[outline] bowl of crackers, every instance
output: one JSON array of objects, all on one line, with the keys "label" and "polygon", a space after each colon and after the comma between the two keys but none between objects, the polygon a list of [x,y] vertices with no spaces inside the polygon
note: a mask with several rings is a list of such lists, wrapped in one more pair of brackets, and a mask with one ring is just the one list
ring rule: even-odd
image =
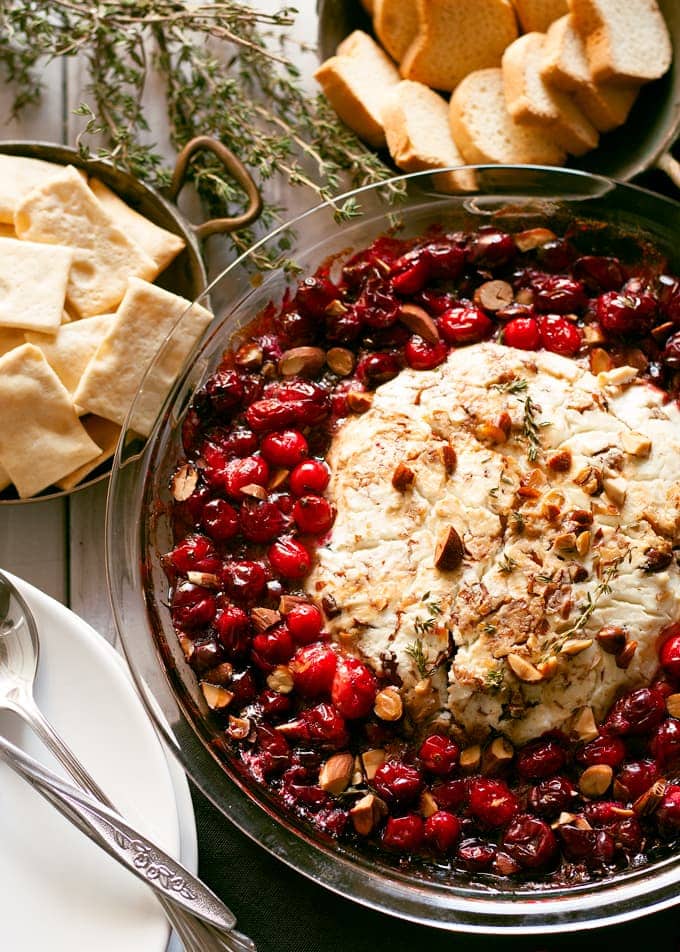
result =
[{"label": "bowl of crackers", "polygon": [[[161,402],[190,351],[214,316],[208,307],[195,302],[206,289],[207,279],[199,242],[202,237],[244,225],[259,215],[260,198],[244,167],[220,143],[203,136],[193,141],[180,153],[168,198],[107,162],[85,157],[75,149],[44,143],[6,142],[0,144],[0,359],[0,505],[24,503],[68,494],[107,477],[122,427],[147,366],[168,335],[177,327],[176,346],[155,385]],[[174,204],[194,152],[206,148],[214,152],[243,186],[250,201],[247,211],[237,219],[222,219],[192,226]],[[151,402],[134,421],[134,439],[143,440],[149,431],[155,409]]]}]

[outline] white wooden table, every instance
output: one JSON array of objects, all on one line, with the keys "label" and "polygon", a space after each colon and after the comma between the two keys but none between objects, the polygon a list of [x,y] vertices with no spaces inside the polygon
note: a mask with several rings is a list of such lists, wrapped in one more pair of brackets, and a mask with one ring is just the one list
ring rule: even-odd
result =
[{"label": "white wooden table", "polygon": [[[117,639],[106,592],[104,561],[104,523],[107,483],[103,482],[63,499],[15,505],[0,505],[0,566],[23,578],[72,609],[112,643]],[[73,111],[85,97],[83,93],[84,78],[78,62],[52,62],[44,71],[44,94],[40,106],[25,113],[20,120],[1,125],[3,140],[24,139],[73,145],[84,120],[73,117]],[[268,196],[293,216],[314,202],[310,192],[288,188],[286,182],[274,178],[268,185]],[[159,88],[152,83],[146,91],[145,102],[154,140],[161,144],[167,142],[164,107]],[[299,11],[293,35],[304,43],[314,44],[316,28],[315,0],[298,0]],[[214,276],[230,261],[227,239],[216,235],[205,247],[209,275]],[[316,60],[312,53],[303,53],[296,57],[302,70],[306,86],[312,95],[314,83],[311,77]],[[3,87],[0,91],[0,122],[4,123],[10,111],[13,90]],[[252,5],[261,10],[276,11],[282,4],[268,0],[257,0]],[[165,150],[170,161],[174,154],[167,144]]]}]

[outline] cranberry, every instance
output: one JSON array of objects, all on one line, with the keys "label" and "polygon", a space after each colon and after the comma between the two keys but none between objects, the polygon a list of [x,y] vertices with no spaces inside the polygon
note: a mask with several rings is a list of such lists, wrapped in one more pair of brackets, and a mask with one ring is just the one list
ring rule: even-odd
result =
[{"label": "cranberry", "polygon": [[308,314],[291,307],[277,316],[274,323],[283,347],[295,347],[312,343],[314,339],[317,321]]},{"label": "cranberry", "polygon": [[321,634],[323,626],[323,617],[319,609],[311,603],[300,603],[290,610],[286,616],[288,627],[295,642],[300,645],[307,645],[317,640]]},{"label": "cranberry", "polygon": [[462,828],[461,820],[453,814],[444,810],[438,810],[425,820],[424,834],[425,842],[438,853],[444,854],[449,853],[460,837]]},{"label": "cranberry", "polygon": [[604,729],[618,735],[629,736],[637,736],[651,732],[664,718],[666,714],[665,700],[660,692],[651,688],[640,688],[625,695],[616,702],[610,711],[603,725]]},{"label": "cranberry", "polygon": [[579,258],[574,262],[573,269],[574,277],[581,281],[593,292],[615,291],[621,288],[625,279],[625,274],[618,259],[611,257],[588,255]]},{"label": "cranberry", "polygon": [[680,626],[674,624],[670,633],[666,638],[662,645],[659,655],[660,663],[665,673],[676,679],[680,680],[680,631],[676,631]]},{"label": "cranberry", "polygon": [[224,499],[219,498],[208,501],[203,507],[200,516],[200,524],[211,537],[217,541],[224,542],[234,537],[239,532],[239,519],[237,511]]},{"label": "cranberry", "polygon": [[440,808],[451,811],[459,809],[467,804],[469,783],[467,779],[462,778],[444,782],[436,785],[433,789],[433,795],[436,802]]},{"label": "cranberry", "polygon": [[492,865],[497,855],[497,847],[490,843],[474,838],[469,838],[464,840],[459,844],[456,855],[460,863],[469,870],[475,872],[481,872],[488,871]]},{"label": "cranberry", "polygon": [[293,678],[295,690],[303,697],[316,697],[330,692],[335,674],[338,659],[336,653],[326,644],[317,642],[299,648],[295,653],[289,665]]},{"label": "cranberry", "polygon": [[586,766],[601,765],[607,765],[613,768],[617,767],[623,762],[626,752],[625,744],[619,737],[602,734],[576,751],[576,758],[579,763]]},{"label": "cranberry", "polygon": [[266,631],[256,634],[252,640],[252,657],[257,665],[266,669],[281,664],[285,664],[292,656],[294,652],[294,644],[289,631],[284,622]]},{"label": "cranberry", "polygon": [[232,458],[250,456],[254,454],[258,447],[258,441],[257,437],[251,430],[243,428],[238,428],[218,437],[217,442],[221,450],[226,453],[228,457]]},{"label": "cranberry", "polygon": [[410,368],[418,370],[430,370],[440,365],[446,359],[448,352],[446,344],[440,340],[435,343],[428,342],[417,335],[413,335],[406,344],[404,353],[407,364]]},{"label": "cranberry", "polygon": [[423,742],[419,750],[418,755],[425,770],[438,776],[446,776],[452,773],[458,762],[460,747],[455,741],[441,735],[434,734],[427,737]]},{"label": "cranberry", "polygon": [[644,336],[654,325],[657,311],[656,300],[650,293],[643,291],[637,293],[629,292],[625,288],[621,291],[612,291],[602,294],[597,300],[596,309],[597,319],[606,332],[620,336]]},{"label": "cranberry", "polygon": [[651,741],[651,750],[658,763],[663,766],[671,766],[680,762],[680,720],[670,718],[659,726]]},{"label": "cranberry", "polygon": [[193,650],[190,661],[192,667],[199,676],[214,668],[225,660],[225,654],[221,645],[212,638],[204,641],[197,641],[193,643]]},{"label": "cranberry", "polygon": [[339,659],[331,689],[331,698],[338,711],[347,719],[365,718],[371,711],[375,702],[377,687],[376,679],[370,670],[363,662],[351,657]]},{"label": "cranberry", "polygon": [[476,343],[488,337],[494,327],[493,323],[481,309],[473,305],[462,305],[453,307],[445,311],[440,318],[439,327],[444,340],[449,344],[457,346],[467,344]]},{"label": "cranberry", "polygon": [[583,862],[590,866],[600,866],[612,861],[615,851],[615,844],[613,838],[608,831],[589,828],[584,829],[574,824],[569,823],[558,826],[558,833],[561,840],[565,855],[570,859],[577,862]]},{"label": "cranberry", "polygon": [[623,789],[621,794],[630,802],[634,801],[649,789],[658,777],[657,765],[652,760],[630,761],[622,765],[617,775],[616,782]]},{"label": "cranberry", "polygon": [[516,817],[510,824],[503,837],[502,844],[505,851],[523,867],[532,869],[548,865],[556,855],[557,845],[554,835],[549,825],[543,821],[530,815],[525,814]]},{"label": "cranberry", "polygon": [[218,571],[221,563],[213,544],[211,540],[204,536],[196,533],[190,534],[164,558],[176,571],[184,574],[193,571],[212,574]]},{"label": "cranberry", "polygon": [[250,703],[255,699],[257,692],[257,687],[253,671],[250,667],[246,667],[242,671],[235,671],[229,684],[229,690],[234,696],[232,704],[238,709]]},{"label": "cranberry", "polygon": [[392,805],[400,807],[406,806],[416,800],[420,794],[424,786],[421,772],[415,767],[398,760],[387,760],[377,770],[373,782],[373,786],[380,796]]},{"label": "cranberry", "polygon": [[261,756],[260,765],[264,776],[281,773],[287,768],[290,762],[290,749],[285,737],[267,725],[262,724],[257,729],[257,749]]},{"label": "cranberry", "polygon": [[354,311],[363,323],[369,327],[379,329],[390,327],[398,318],[401,305],[398,299],[394,296],[389,288],[380,278],[369,278],[354,306]]},{"label": "cranberry", "polygon": [[451,240],[443,239],[428,243],[422,250],[427,259],[431,276],[438,279],[451,280],[457,279],[463,271],[467,257],[465,249]]},{"label": "cranberry", "polygon": [[283,430],[283,431],[268,433],[263,437],[260,448],[263,457],[272,465],[285,468],[292,468],[308,456],[308,444],[303,434],[296,430]]},{"label": "cranberry", "polygon": [[539,739],[524,746],[518,753],[516,767],[519,774],[526,779],[542,779],[558,773],[563,767],[566,761],[566,754],[563,748],[555,741],[551,739]]},{"label": "cranberry", "polygon": [[410,813],[400,817],[388,817],[381,839],[382,843],[385,848],[403,853],[411,853],[417,851],[423,842],[424,834],[424,826],[422,818],[418,814]]},{"label": "cranberry", "polygon": [[422,289],[430,278],[430,266],[427,257],[420,250],[408,253],[394,263],[392,271],[391,286],[394,291],[401,295],[414,295]]},{"label": "cranberry", "polygon": [[502,331],[502,342],[508,346],[524,350],[537,350],[540,344],[540,335],[539,326],[537,320],[531,317],[518,317],[511,320],[505,325]]},{"label": "cranberry", "polygon": [[292,471],[289,478],[291,490],[298,496],[303,496],[308,493],[322,494],[327,487],[330,479],[330,471],[324,462],[314,459],[304,461],[296,466]]},{"label": "cranberry", "polygon": [[680,830],[680,784],[675,783],[673,784],[667,784],[663,798],[657,810],[656,815],[657,821],[661,827],[675,831]]},{"label": "cranberry", "polygon": [[259,456],[252,456],[241,459],[230,460],[226,465],[223,474],[224,487],[228,495],[235,499],[243,499],[242,490],[244,486],[253,485],[265,486],[269,478],[269,468],[265,460]]},{"label": "cranberry", "polygon": [[226,605],[216,614],[214,624],[220,641],[227,652],[230,659],[242,656],[248,648],[250,640],[250,620],[248,614],[242,609],[235,605]]},{"label": "cranberry", "polygon": [[574,784],[565,777],[559,776],[543,780],[531,789],[528,801],[532,811],[548,819],[556,818],[560,813],[570,811],[573,807],[575,802],[578,798],[578,791]]},{"label": "cranberry", "polygon": [[511,235],[498,231],[481,229],[470,241],[469,248],[469,258],[475,264],[482,267],[493,267],[505,265],[513,260],[517,251],[514,241]]},{"label": "cranberry", "polygon": [[393,354],[376,352],[363,357],[357,364],[356,371],[358,379],[367,386],[376,387],[392,379],[398,375],[400,368],[398,360]]},{"label": "cranberry", "polygon": [[288,537],[284,537],[273,543],[268,550],[269,560],[274,571],[283,578],[293,581],[302,580],[311,570],[311,557],[304,545],[295,539]]},{"label": "cranberry", "polygon": [[345,345],[349,344],[356,340],[360,333],[362,328],[362,324],[360,316],[353,310],[346,308],[333,313],[326,314],[326,337],[329,343]]},{"label": "cranberry", "polygon": [[217,370],[206,383],[205,390],[213,411],[222,415],[227,415],[240,406],[244,397],[244,389],[241,377],[236,370]]},{"label": "cranberry", "polygon": [[298,720],[282,725],[278,728],[281,732],[296,739],[327,745],[336,748],[340,748],[346,745],[348,737],[345,720],[333,706],[327,703],[320,703],[314,707],[304,710]]},{"label": "cranberry", "polygon": [[286,526],[286,519],[276,504],[270,501],[253,500],[245,500],[240,509],[239,518],[241,527],[244,537],[253,543],[264,543],[270,541],[280,535]]},{"label": "cranberry", "polygon": [[246,411],[246,419],[254,431],[259,432],[283,429],[297,426],[314,425],[322,421],[328,414],[330,405],[327,397],[311,384],[300,384],[296,389],[289,383],[287,390],[283,389],[285,385],[279,385],[279,395],[272,393],[263,399],[252,402]]},{"label": "cranberry", "polygon": [[296,308],[301,314],[318,320],[322,319],[328,306],[337,298],[338,290],[328,278],[312,276],[305,279],[299,283],[293,302]]},{"label": "cranberry", "polygon": [[431,314],[435,316],[440,316],[455,305],[455,299],[452,294],[444,293],[426,287],[415,299],[426,310]]},{"label": "cranberry", "polygon": [[482,825],[489,828],[501,827],[506,825],[518,811],[518,800],[503,781],[489,778],[473,778],[469,785],[469,813]]},{"label": "cranberry", "polygon": [[569,277],[554,275],[536,275],[531,282],[534,292],[534,305],[537,311],[544,313],[565,314],[581,310],[587,305],[587,299],[582,283]]},{"label": "cranberry", "polygon": [[566,356],[576,356],[582,344],[582,332],[573,322],[565,318],[551,315],[546,315],[540,320],[539,327],[541,343],[546,350]]},{"label": "cranberry", "polygon": [[541,266],[552,272],[567,271],[578,254],[570,242],[566,239],[557,238],[544,243],[537,251],[537,258]]},{"label": "cranberry", "polygon": [[267,581],[267,573],[260,563],[248,560],[226,562],[222,574],[222,578],[229,594],[235,600],[248,604],[254,604],[264,591]]},{"label": "cranberry", "polygon": [[257,698],[257,704],[265,718],[270,721],[278,719],[287,715],[290,711],[292,704],[289,695],[281,694],[273,690],[265,689]]},{"label": "cranberry", "polygon": [[335,517],[335,513],[327,499],[316,495],[304,495],[298,499],[293,509],[293,517],[301,533],[309,533],[321,535],[328,531],[331,527]]},{"label": "cranberry", "polygon": [[171,609],[173,624],[179,628],[198,628],[210,624],[215,616],[216,608],[215,596],[210,590],[182,579],[176,587],[172,595]]}]

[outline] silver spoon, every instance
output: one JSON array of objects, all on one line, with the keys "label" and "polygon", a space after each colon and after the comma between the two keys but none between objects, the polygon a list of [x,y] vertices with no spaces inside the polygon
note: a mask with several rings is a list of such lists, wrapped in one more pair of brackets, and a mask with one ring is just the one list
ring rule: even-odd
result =
[{"label": "silver spoon", "polygon": [[[114,813],[115,808],[93,778],[66,745],[42,713],[35,700],[33,690],[38,665],[40,646],[37,624],[30,608],[10,579],[0,570],[0,707],[12,711],[28,724],[80,787]],[[188,912],[150,882],[167,916],[188,952],[256,952],[252,940],[233,929],[235,917],[220,900],[187,870],[176,864],[196,895],[197,902],[194,914]],[[133,832],[140,841],[148,842],[145,836]]]}]

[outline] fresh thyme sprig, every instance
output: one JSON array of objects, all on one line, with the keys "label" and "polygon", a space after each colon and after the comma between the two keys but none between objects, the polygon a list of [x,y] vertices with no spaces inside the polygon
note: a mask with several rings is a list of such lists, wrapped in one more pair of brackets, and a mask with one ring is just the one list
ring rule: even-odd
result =
[{"label": "fresh thyme sprig", "polygon": [[[42,89],[40,73],[43,60],[79,55],[89,71],[86,100],[76,112],[85,119],[78,141],[83,153],[93,152],[159,188],[167,185],[171,174],[151,137],[142,98],[153,71],[163,84],[172,145],[179,148],[196,135],[208,133],[219,139],[238,155],[261,185],[276,176],[310,191],[314,201],[338,194],[345,172],[352,186],[388,179],[392,172],[340,122],[322,97],[309,97],[299,82],[298,71],[283,49],[296,11],[288,6],[275,13],[265,13],[237,0],[187,4],[181,0],[46,0],[6,0],[0,6],[0,70],[16,90],[13,114],[39,102]],[[192,161],[190,175],[209,212],[229,216],[243,209],[243,194],[213,156],[201,153]],[[280,221],[281,209],[269,202],[255,228],[230,237],[239,252]],[[283,235],[279,246],[261,254],[256,265],[278,266],[286,256],[290,235]],[[335,210],[341,218],[356,214],[356,206],[349,204]]]},{"label": "fresh thyme sprig", "polygon": [[531,462],[535,461],[541,448],[540,435],[540,429],[550,425],[549,421],[536,421],[536,414],[539,408],[533,402],[529,394],[524,399],[523,434],[527,440],[529,445],[527,454],[528,458]]},{"label": "fresh thyme sprig", "polygon": [[593,614],[602,598],[610,594],[612,590],[611,583],[616,576],[622,563],[631,556],[631,548],[607,566],[592,595],[589,591],[586,596],[586,601],[573,625],[565,631],[560,633],[560,640],[562,641],[582,631]]},{"label": "fresh thyme sprig", "polygon": [[516,561],[506,553],[504,553],[502,558],[499,563],[498,567],[500,572],[504,574],[511,574],[517,565]]},{"label": "fresh thyme sprig", "polygon": [[515,395],[526,392],[528,385],[527,381],[522,378],[515,378],[515,379],[499,383],[492,384],[492,389],[498,390],[500,392]]}]

